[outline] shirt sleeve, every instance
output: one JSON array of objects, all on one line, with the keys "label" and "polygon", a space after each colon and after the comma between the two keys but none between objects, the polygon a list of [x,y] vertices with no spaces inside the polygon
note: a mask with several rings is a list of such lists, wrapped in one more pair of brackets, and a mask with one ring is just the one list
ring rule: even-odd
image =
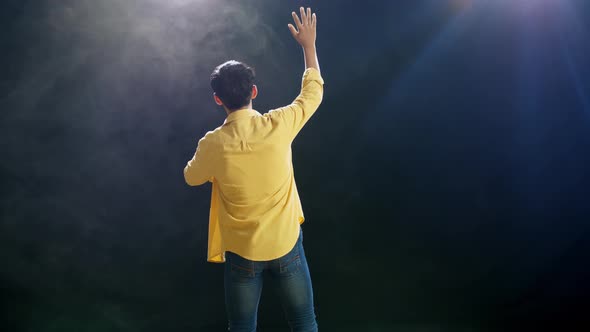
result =
[{"label": "shirt sleeve", "polygon": [[285,124],[292,140],[299,132],[318,108],[323,98],[323,86],[324,82],[318,70],[314,68],[307,68],[303,75],[300,94],[296,98],[290,105],[270,111],[269,115],[274,118],[277,118]]},{"label": "shirt sleeve", "polygon": [[191,186],[196,186],[204,184],[208,181],[212,181],[211,167],[209,166],[210,162],[208,142],[203,137],[199,142],[195,153],[192,159],[188,161],[188,162],[184,169],[184,177],[187,184]]}]

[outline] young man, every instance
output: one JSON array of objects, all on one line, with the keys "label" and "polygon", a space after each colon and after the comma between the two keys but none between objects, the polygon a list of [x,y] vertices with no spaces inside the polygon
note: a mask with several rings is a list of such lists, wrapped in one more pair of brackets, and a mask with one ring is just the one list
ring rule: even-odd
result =
[{"label": "young man", "polygon": [[226,263],[224,277],[225,299],[230,331],[256,331],[257,311],[262,288],[264,271],[273,279],[288,322],[293,331],[317,331],[311,279],[303,247],[301,224],[305,221],[293,173],[291,142],[320,105],[323,94],[323,85],[315,47],[317,16],[302,7],[299,16],[293,11],[294,24],[287,25],[293,36],[303,49],[306,70],[303,75],[301,92],[290,105],[270,111],[263,115],[252,109],[252,101],[258,94],[253,70],[240,62],[229,61],[217,67],[210,77],[215,102],[224,108],[228,115],[223,125],[205,135],[198,143],[195,155],[184,168],[184,176],[187,183],[193,186],[200,185],[208,181],[212,182],[212,192],[209,225],[208,262]]}]

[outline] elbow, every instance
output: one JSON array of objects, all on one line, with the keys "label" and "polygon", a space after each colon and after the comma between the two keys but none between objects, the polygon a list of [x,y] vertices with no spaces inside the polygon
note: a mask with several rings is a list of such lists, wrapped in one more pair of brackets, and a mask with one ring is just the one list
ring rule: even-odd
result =
[{"label": "elbow", "polygon": [[315,110],[318,109],[321,104],[323,100],[324,91],[322,86],[320,86],[318,90],[314,93],[310,95],[309,96],[306,101],[307,101],[307,105],[306,106],[310,108]]},{"label": "elbow", "polygon": [[320,89],[318,95],[318,106],[320,105],[323,100],[324,92],[324,88],[322,84],[320,87]]},{"label": "elbow", "polygon": [[185,181],[187,185],[192,186],[199,186],[207,182],[207,180],[203,181],[195,180],[194,178],[190,178],[185,176]]},{"label": "elbow", "polygon": [[195,180],[195,179],[190,176],[188,170],[188,165],[184,170],[184,179],[187,185],[192,186],[197,186],[198,184]]},{"label": "elbow", "polygon": [[199,186],[204,184],[208,182],[210,180],[207,178],[203,178],[191,175],[185,168],[184,174],[184,178],[187,185],[192,186]]},{"label": "elbow", "polygon": [[305,105],[307,109],[311,110],[313,114],[320,106],[322,102],[323,98],[322,94],[318,94],[315,98],[311,99],[307,105]]},{"label": "elbow", "polygon": [[315,104],[316,110],[320,106],[323,100],[323,93],[320,93],[318,96],[317,100],[316,101],[316,106]]},{"label": "elbow", "polygon": [[185,181],[187,185],[192,186],[197,186],[197,184],[189,179],[190,178],[185,177]]}]

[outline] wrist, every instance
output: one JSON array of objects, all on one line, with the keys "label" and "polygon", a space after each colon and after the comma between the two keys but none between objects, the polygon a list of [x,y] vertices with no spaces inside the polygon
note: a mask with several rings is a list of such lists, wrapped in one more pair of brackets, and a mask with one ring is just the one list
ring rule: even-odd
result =
[{"label": "wrist", "polygon": [[316,47],[315,42],[314,44],[308,45],[302,45],[303,50],[306,52],[314,52],[316,51]]}]

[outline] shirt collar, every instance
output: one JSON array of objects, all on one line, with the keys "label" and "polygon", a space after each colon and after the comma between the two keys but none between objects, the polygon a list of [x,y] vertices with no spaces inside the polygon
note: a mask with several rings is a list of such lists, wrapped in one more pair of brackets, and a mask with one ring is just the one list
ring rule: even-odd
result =
[{"label": "shirt collar", "polygon": [[239,110],[236,110],[229,114],[224,122],[224,124],[226,124],[233,121],[258,115],[262,115],[260,113],[255,110],[251,109],[243,109]]}]

